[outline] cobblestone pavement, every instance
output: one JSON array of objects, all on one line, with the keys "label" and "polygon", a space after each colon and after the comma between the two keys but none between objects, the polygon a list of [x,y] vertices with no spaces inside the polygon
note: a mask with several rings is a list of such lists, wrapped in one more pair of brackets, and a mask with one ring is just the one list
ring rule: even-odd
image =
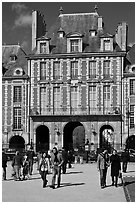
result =
[{"label": "cobblestone pavement", "polygon": [[[30,180],[22,181],[14,181],[11,177],[11,166],[9,163],[7,170],[7,181],[2,181],[2,201],[5,202],[126,202],[124,191],[120,179],[119,180],[119,184],[117,188],[111,185],[110,168],[108,169],[107,180],[107,186],[105,189],[101,189],[99,183],[99,173],[96,167],[96,163],[88,164],[74,164],[72,169],[67,169],[67,173],[61,176],[61,187],[57,189],[53,189],[49,188],[51,181],[52,176],[50,173],[47,177],[48,181],[48,185],[46,188],[42,188],[42,181],[36,169],[36,163],[34,166],[34,171],[32,176]],[[130,164],[129,171],[130,171],[134,168]]]}]

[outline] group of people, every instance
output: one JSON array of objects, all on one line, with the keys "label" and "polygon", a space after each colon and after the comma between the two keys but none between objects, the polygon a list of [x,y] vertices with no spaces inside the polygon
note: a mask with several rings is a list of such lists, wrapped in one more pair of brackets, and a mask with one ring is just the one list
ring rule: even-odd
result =
[{"label": "group of people", "polygon": [[108,167],[111,166],[111,170],[112,186],[118,187],[117,186],[118,182],[118,178],[122,176],[121,167],[121,160],[122,158],[122,168],[123,172],[126,172],[127,166],[127,164],[129,160],[129,155],[127,150],[125,149],[121,156],[121,158],[120,157],[117,153],[118,152],[114,149],[111,156],[109,156],[108,151],[106,149],[102,149],[102,152],[98,154],[97,163],[97,168],[100,173],[100,184],[101,188],[105,188],[106,186],[106,179]]},{"label": "group of people", "polygon": [[[51,171],[52,168],[52,179],[50,187],[55,190],[55,185],[56,177],[57,175],[57,188],[61,187],[60,186],[61,178],[61,170],[64,175],[66,172],[66,167],[68,163],[68,168],[71,168],[71,164],[73,160],[73,156],[71,152],[67,152],[63,147],[62,150],[58,150],[55,146],[52,151],[47,153],[45,152],[41,153],[40,151],[38,155],[37,156],[37,169],[39,172],[41,176],[43,183],[43,188],[45,188],[48,182],[47,177],[47,173],[48,175]],[[116,150],[113,150],[112,154],[110,157],[106,149],[105,148],[102,152],[98,154],[97,161],[97,167],[100,173],[100,184],[101,188],[105,188],[106,186],[106,182],[107,170],[110,165],[111,167],[112,187],[114,184],[117,188],[118,180],[118,178],[121,173],[121,162]],[[33,170],[33,166],[34,158],[35,155],[33,149],[30,148],[28,152],[22,157],[19,152],[20,151],[16,151],[16,153],[12,161],[13,174],[12,175],[16,181],[21,180],[25,180],[27,176],[28,180],[32,174]],[[7,158],[6,154],[3,151],[2,156],[3,178],[3,180],[6,180],[6,176]],[[122,156],[123,163],[122,168],[123,168],[123,172],[126,172],[127,167],[127,163],[129,159],[128,157],[128,153],[125,149]]]}]

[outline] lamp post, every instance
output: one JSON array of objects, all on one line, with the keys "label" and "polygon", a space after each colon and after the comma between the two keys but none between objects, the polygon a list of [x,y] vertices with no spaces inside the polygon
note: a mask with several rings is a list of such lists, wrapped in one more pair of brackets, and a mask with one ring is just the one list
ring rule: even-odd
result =
[{"label": "lamp post", "polygon": [[129,152],[129,131],[130,121],[130,117],[129,104],[129,99],[128,102],[128,109],[126,113],[128,121],[128,141],[127,146]]}]

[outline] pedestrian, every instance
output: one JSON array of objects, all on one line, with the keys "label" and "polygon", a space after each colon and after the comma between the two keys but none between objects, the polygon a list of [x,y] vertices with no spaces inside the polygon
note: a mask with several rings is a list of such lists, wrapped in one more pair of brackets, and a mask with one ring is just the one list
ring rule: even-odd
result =
[{"label": "pedestrian", "polygon": [[42,157],[42,152],[40,150],[37,155],[37,168],[38,172],[40,169],[39,164]]},{"label": "pedestrian", "polygon": [[64,149],[66,148],[62,148],[62,161],[63,159],[62,170],[63,174],[67,173],[66,172],[66,167],[68,159],[68,155],[66,150]]},{"label": "pedestrian", "polygon": [[35,154],[31,146],[27,153],[27,157],[29,164],[29,175],[32,175],[33,169],[34,158]]},{"label": "pedestrian", "polygon": [[71,150],[69,150],[68,153],[68,168],[71,168],[72,166],[73,158],[73,154]]},{"label": "pedestrian", "polygon": [[129,161],[129,153],[127,149],[124,149],[124,153],[123,151],[121,155],[122,165],[122,170],[125,174],[126,173],[127,167],[127,165]]},{"label": "pedestrian", "polygon": [[107,170],[109,166],[109,157],[106,149],[102,149],[102,151],[98,154],[97,161],[97,168],[100,173],[100,182],[101,188],[105,188],[106,186],[106,180]]},{"label": "pedestrian", "polygon": [[117,187],[118,179],[121,169],[121,166],[120,159],[119,155],[118,155],[116,150],[113,150],[111,157],[110,155],[111,170],[112,184],[112,186],[116,185],[114,186]]},{"label": "pedestrian", "polygon": [[52,174],[52,183],[50,187],[54,189],[55,189],[55,184],[56,176],[57,174],[57,188],[61,187],[60,186],[61,174],[61,167],[63,163],[62,156],[59,152],[58,154],[58,151],[56,147],[55,148],[54,146],[53,151],[51,155],[51,159],[52,171],[53,176]]},{"label": "pedestrian", "polygon": [[50,167],[49,160],[46,153],[44,152],[42,155],[42,159],[41,157],[39,165],[40,173],[41,177],[43,181],[43,188],[45,188],[47,184],[48,180],[46,179],[48,172],[49,170],[50,172]]},{"label": "pedestrian", "polygon": [[17,180],[21,180],[21,167],[23,163],[22,162],[22,157],[19,153],[19,151],[16,151],[15,156],[13,158],[12,162],[12,166],[15,172],[15,176],[14,180],[19,181]]},{"label": "pedestrian", "polygon": [[23,168],[23,180],[27,179],[26,178],[26,175],[28,179],[29,177],[28,173],[29,171],[29,162],[27,160],[27,156],[25,153],[22,166]]},{"label": "pedestrian", "polygon": [[2,152],[2,161],[3,175],[3,180],[6,180],[6,170],[8,158],[4,150]]}]

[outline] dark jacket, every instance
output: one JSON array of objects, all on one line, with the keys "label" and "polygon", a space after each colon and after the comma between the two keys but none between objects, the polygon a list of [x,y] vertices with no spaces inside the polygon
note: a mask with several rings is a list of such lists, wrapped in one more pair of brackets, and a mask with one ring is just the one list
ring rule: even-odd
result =
[{"label": "dark jacket", "polygon": [[62,158],[64,162],[67,162],[68,158],[68,154],[67,151],[63,150],[62,153]]},{"label": "dark jacket", "polygon": [[122,162],[128,162],[129,160],[129,153],[127,151],[123,151],[125,152],[122,152],[121,157]]},{"label": "dark jacket", "polygon": [[121,169],[120,157],[116,154],[117,155],[112,155],[110,156],[111,170],[111,176],[118,176],[119,174],[119,172]]},{"label": "dark jacket", "polygon": [[29,150],[27,153],[27,160],[29,161],[33,161],[33,158],[35,155],[33,150]]},{"label": "dark jacket", "polygon": [[7,167],[7,163],[8,159],[7,156],[3,151],[2,156],[2,167]]},{"label": "dark jacket", "polygon": [[62,155],[59,153],[57,153],[57,156],[58,162],[55,162],[55,154],[53,152],[51,155],[51,164],[52,166],[57,165],[62,165],[63,163]]},{"label": "dark jacket", "polygon": [[23,164],[22,159],[23,161],[22,156],[18,155],[15,155],[13,158],[12,164],[13,168],[15,166],[19,166],[20,168]]}]

